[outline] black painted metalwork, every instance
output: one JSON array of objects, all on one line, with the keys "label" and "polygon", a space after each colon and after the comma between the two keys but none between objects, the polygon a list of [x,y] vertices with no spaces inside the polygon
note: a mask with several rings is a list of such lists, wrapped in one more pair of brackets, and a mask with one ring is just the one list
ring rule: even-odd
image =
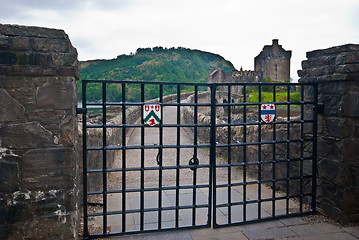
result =
[{"label": "black painted metalwork", "polygon": [[[83,129],[84,238],[91,238],[132,233],[185,228],[219,227],[274,219],[313,213],[316,209],[316,153],[317,111],[322,111],[317,102],[317,84],[266,83],[221,83],[209,84],[121,81],[82,80],[82,108],[77,112],[83,116]],[[161,105],[161,119],[158,125],[150,126],[143,121],[144,105],[149,103]],[[261,121],[261,104],[272,103],[276,106],[276,119],[268,124]],[[193,112],[192,123],[183,123],[184,107],[191,108]],[[99,99],[88,99],[87,93],[94,90],[95,86],[102,89]],[[193,136],[193,143],[184,142],[182,136],[184,129]],[[209,122],[198,121],[202,111],[209,113],[210,118]],[[138,142],[130,141],[127,137],[136,132],[141,136]],[[192,102],[184,101],[188,96],[189,88],[193,93]],[[149,92],[157,91],[157,99],[150,100]],[[114,87],[120,94],[114,102],[112,91]],[[209,151],[209,155],[206,160],[200,152]],[[209,98],[200,97],[206,90]],[[111,108],[119,108],[116,113],[110,112]],[[109,138],[117,130],[116,139]],[[168,92],[174,90],[174,95],[168,97]],[[95,135],[100,137],[100,143],[96,142]],[[174,138],[166,138],[167,134],[173,134]],[[113,113],[116,120],[111,120]]]}]

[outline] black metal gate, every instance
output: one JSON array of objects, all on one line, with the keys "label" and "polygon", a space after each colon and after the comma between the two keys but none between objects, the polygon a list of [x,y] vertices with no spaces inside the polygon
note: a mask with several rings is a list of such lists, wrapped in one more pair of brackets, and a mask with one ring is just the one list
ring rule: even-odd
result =
[{"label": "black metal gate", "polygon": [[315,211],[316,173],[316,136],[317,84],[263,83],[203,84],[121,81],[82,80],[82,105],[77,111],[82,114],[84,207],[84,237],[88,238],[111,235],[184,228],[217,227],[308,214]]}]

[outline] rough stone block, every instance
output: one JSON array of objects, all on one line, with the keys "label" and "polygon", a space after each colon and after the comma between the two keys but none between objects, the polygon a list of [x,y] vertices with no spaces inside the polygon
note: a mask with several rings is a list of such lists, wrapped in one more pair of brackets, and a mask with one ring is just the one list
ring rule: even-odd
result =
[{"label": "rough stone block", "polygon": [[326,66],[322,66],[318,67],[310,68],[306,70],[305,70],[307,75],[312,76],[318,76],[329,75],[335,73],[337,67],[328,65]]},{"label": "rough stone block", "polygon": [[353,136],[355,137],[359,137],[359,120],[355,121],[353,126],[354,130]]},{"label": "rough stone block", "polygon": [[17,36],[15,36],[11,38],[11,49],[14,50],[28,50],[29,48],[29,38],[27,37]]},{"label": "rough stone block", "polygon": [[9,234],[9,230],[7,225],[4,224],[0,224],[0,239],[8,239]]},{"label": "rough stone block", "polygon": [[7,50],[9,47],[9,37],[4,35],[0,33],[0,50]]},{"label": "rough stone block", "polygon": [[22,149],[33,148],[38,148],[51,146],[53,143],[53,136],[51,132],[50,132],[38,123],[25,123],[23,124],[16,124],[10,125],[0,128],[0,134],[1,138],[2,146],[6,148]]},{"label": "rough stone block", "polygon": [[342,139],[347,137],[351,135],[351,129],[350,122],[349,118],[348,120],[341,118],[325,118],[326,134],[329,137],[333,137],[337,139]]},{"label": "rough stone block", "polygon": [[308,59],[304,64],[302,64],[303,69],[309,69],[314,67],[318,67],[331,65],[335,65],[336,56],[329,55],[322,55],[324,56],[320,56],[313,58]]},{"label": "rough stone block", "polygon": [[10,192],[17,191],[19,186],[19,173],[18,164],[14,162],[10,162],[2,160],[0,159],[0,192]]},{"label": "rough stone block", "polygon": [[42,38],[32,38],[30,42],[31,42],[31,46],[33,50],[37,51],[46,52],[65,52],[63,53],[69,52],[69,44],[68,40],[64,39],[60,39]]},{"label": "rough stone block", "polygon": [[359,53],[358,51],[354,51],[352,52],[344,52],[337,55],[335,63],[337,65],[352,63],[359,63]]},{"label": "rough stone block", "polygon": [[31,150],[25,153],[23,159],[23,179],[25,188],[33,190],[68,189],[73,188],[74,184],[75,163],[76,155],[73,149],[69,148],[47,148],[45,149],[41,149]]},{"label": "rough stone block", "polygon": [[355,63],[351,64],[349,64],[339,65],[335,67],[335,71],[333,72],[342,73],[349,73],[351,74],[359,72],[359,64]]},{"label": "rough stone block", "polygon": [[30,53],[32,54],[26,53],[17,53],[17,64],[22,65],[47,65],[48,63],[48,54],[40,53]]},{"label": "rough stone block", "polygon": [[[342,166],[341,162],[334,160],[326,159],[324,159],[318,162],[318,176],[321,180],[326,182],[335,183],[334,185],[339,185],[343,180],[342,170]],[[330,191],[335,190],[330,187],[329,189]]]},{"label": "rough stone block", "polygon": [[17,58],[16,54],[15,54],[11,52],[0,52],[0,64],[15,64],[17,62]]},{"label": "rough stone block", "polygon": [[58,69],[58,75],[63,76],[74,76],[77,78],[75,79],[80,79],[80,74],[79,76],[78,71],[76,67],[63,67]]},{"label": "rough stone block", "polygon": [[55,76],[57,72],[57,68],[56,67],[46,66],[30,65],[32,66],[27,66],[21,69],[24,71],[22,71],[18,74],[19,71],[18,70],[13,68],[11,74],[18,75],[37,76]]},{"label": "rough stone block", "polygon": [[324,113],[325,117],[335,117],[342,116],[343,114],[343,110],[344,110],[342,106],[343,102],[343,96],[324,95],[323,94],[320,98],[320,102],[324,103]]},{"label": "rough stone block", "polygon": [[67,67],[77,67],[78,65],[77,54],[71,53],[53,53],[50,58],[51,60],[51,64],[58,66]]},{"label": "rough stone block", "polygon": [[341,224],[346,224],[348,221],[348,219],[345,213],[338,207],[334,204],[329,201],[327,200],[329,199],[325,199],[317,204],[320,205],[320,207],[328,216],[336,221],[343,223]]},{"label": "rough stone block", "polygon": [[359,117],[359,93],[355,93],[357,94],[352,94],[344,96],[343,109],[343,113],[345,116],[352,117]]},{"label": "rough stone block", "polygon": [[7,221],[12,222],[24,221],[27,219],[32,219],[33,216],[28,203],[19,202],[15,202],[9,206],[8,210]]},{"label": "rough stone block", "polygon": [[343,161],[346,162],[359,162],[359,139],[357,138],[348,138],[344,140],[343,141]]},{"label": "rough stone block", "polygon": [[57,38],[62,39],[69,39],[63,30],[45,28],[37,27],[22,26],[18,25],[14,25],[0,24],[0,33],[5,35],[12,36],[18,36],[39,37]]},{"label": "rough stone block", "polygon": [[321,50],[317,50],[309,52],[306,53],[307,58],[321,57],[321,56],[330,55],[336,55],[340,53],[345,52],[359,51],[359,45],[355,44],[347,44],[345,45],[337,46]]},{"label": "rough stone block", "polygon": [[343,196],[341,203],[341,208],[345,211],[351,214],[355,213],[355,211],[359,211],[359,202],[357,198],[359,195],[359,186],[350,186],[352,187],[345,188]]},{"label": "rough stone block", "polygon": [[51,109],[68,109],[73,107],[73,103],[76,102],[76,90],[74,84],[70,83],[61,84],[60,83],[51,84],[44,86],[38,88],[36,95],[36,104],[37,108],[42,109],[50,108]]},{"label": "rough stone block", "polygon": [[16,100],[10,96],[8,92],[3,89],[0,89],[0,104],[1,102],[0,109],[0,122],[17,122],[25,120],[25,108]]},{"label": "rough stone block", "polygon": [[346,82],[336,81],[332,82],[328,82],[324,84],[321,84],[320,93],[326,95],[332,95],[330,96],[337,95],[342,95],[347,93],[348,91],[347,87],[346,86]]}]

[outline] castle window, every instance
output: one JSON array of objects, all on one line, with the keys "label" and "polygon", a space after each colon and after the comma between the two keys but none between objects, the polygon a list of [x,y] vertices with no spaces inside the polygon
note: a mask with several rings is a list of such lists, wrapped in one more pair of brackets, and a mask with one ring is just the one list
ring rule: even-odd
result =
[{"label": "castle window", "polygon": [[275,71],[277,71],[277,64],[275,64]]}]

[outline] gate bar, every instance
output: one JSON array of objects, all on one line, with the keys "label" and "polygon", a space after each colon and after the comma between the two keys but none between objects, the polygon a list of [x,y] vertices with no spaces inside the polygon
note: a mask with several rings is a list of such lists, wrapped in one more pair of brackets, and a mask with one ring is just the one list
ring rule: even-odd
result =
[{"label": "gate bar", "polygon": [[103,145],[102,156],[103,164],[102,168],[103,168],[102,174],[103,180],[102,178],[103,184],[103,233],[106,234],[107,232],[107,180],[107,171],[106,173],[107,165],[107,153],[106,149],[107,143],[107,134],[106,127],[107,119],[106,114],[107,116],[106,107],[107,96],[106,93],[106,82],[103,82],[102,85],[102,114],[102,118],[103,126],[102,130],[103,130],[102,138]]},{"label": "gate bar", "polygon": [[[258,182],[258,189],[257,187],[258,195],[258,219],[261,219],[261,197],[262,199],[261,193],[261,189],[262,179],[261,175],[262,163],[262,158],[261,154],[262,150],[262,136],[261,127],[262,123],[261,118],[261,104],[258,104],[258,143],[259,141],[258,148],[258,168],[257,172]],[[258,100],[260,103],[262,102],[262,86],[259,86],[259,89]]]},{"label": "gate bar", "polygon": [[[273,157],[272,170],[272,179],[276,179],[276,121],[274,121],[273,126],[273,142],[274,142],[272,146],[273,146],[272,150],[273,152],[272,159]],[[273,198],[272,205],[272,216],[274,217],[276,214],[275,210],[276,202],[275,198],[276,188],[276,181],[273,181],[272,192],[272,200]],[[276,100],[276,86],[273,86],[273,101],[275,104]]]},{"label": "gate bar", "polygon": [[177,104],[178,102],[177,109],[177,151],[176,167],[177,165],[176,174],[176,201],[175,220],[175,227],[178,228],[179,226],[179,196],[180,178],[180,167],[179,169],[180,163],[180,146],[181,142],[180,133],[180,112],[181,108],[180,101],[181,103],[180,87],[181,87],[178,83],[177,88]]},{"label": "gate bar", "polygon": [[[246,214],[247,194],[247,187],[246,189],[247,182],[246,178],[247,172],[247,153],[246,155],[247,146],[245,145],[243,145],[243,164],[244,162],[243,169],[243,203],[244,201],[243,208],[243,221],[246,221]],[[244,125],[243,136],[243,143],[246,144],[247,144],[247,125]],[[247,105],[244,105],[243,108],[243,122],[247,122]],[[244,94],[243,98],[243,102],[246,103],[247,99],[247,87],[248,86],[244,85],[243,90]]]},{"label": "gate bar", "polygon": [[227,141],[228,145],[229,145],[227,149],[228,159],[228,169],[227,167],[228,173],[228,186],[227,190],[228,196],[227,194],[228,202],[228,223],[230,224],[232,221],[232,209],[231,205],[232,201],[231,186],[232,181],[231,180],[232,176],[231,171],[231,166],[232,162],[231,157],[231,146],[232,134],[231,122],[232,124],[231,104],[230,106],[231,100],[231,85],[228,85],[228,97],[227,95],[229,105],[228,105],[227,109],[228,125],[228,132]]},{"label": "gate bar", "polygon": [[[142,122],[141,129],[141,173],[140,177],[141,181],[140,186],[141,186],[140,195],[140,210],[141,208],[140,215],[140,231],[144,231],[144,179],[144,169],[145,163],[144,165],[145,157],[145,149],[143,148],[145,144],[145,130],[143,117],[144,105],[141,105],[141,124]],[[145,88],[144,84],[141,84],[141,102],[145,103]]]},{"label": "gate bar", "polygon": [[161,83],[159,86],[160,103],[161,107],[161,114],[162,118],[159,124],[159,164],[158,162],[159,168],[159,181],[158,200],[158,229],[162,229],[162,188],[162,181],[163,171],[162,173],[163,167],[163,162],[162,164],[163,156],[163,111],[164,113],[163,104],[163,86]]},{"label": "gate bar", "polygon": [[[84,217],[84,237],[88,237],[89,236],[88,225],[88,216],[87,189],[87,138],[87,120],[86,111],[85,111],[82,116],[83,116],[82,123],[83,144],[83,197]],[[87,82],[82,81],[82,108],[86,108],[87,99],[86,96],[86,88]]]},{"label": "gate bar", "polygon": [[122,122],[123,126],[122,131],[122,148],[123,146],[122,153],[122,203],[122,212],[123,210],[122,219],[122,232],[126,232],[126,191],[127,193],[126,186],[126,103],[125,105],[126,99],[126,87],[125,83],[121,83],[122,91]]},{"label": "gate bar", "polygon": [[[192,226],[195,226],[196,220],[196,208],[194,207],[196,204],[196,194],[197,190],[196,186],[197,186],[196,180],[197,176],[197,166],[195,166],[193,170],[193,193],[192,206],[193,204],[192,213]],[[197,143],[198,145],[197,136],[198,138],[197,134],[198,126],[197,128],[198,121],[197,123],[198,111],[198,107],[196,104],[194,107],[194,126],[195,124],[194,131],[194,142],[193,140],[194,146],[194,152],[193,156],[194,162],[197,158]],[[195,86],[195,97],[194,102],[195,104],[198,103],[198,86]]]},{"label": "gate bar", "polygon": [[[208,226],[212,226],[211,222],[212,216],[213,213],[213,227],[217,226],[216,217],[216,184],[217,186],[216,177],[216,168],[214,167],[216,163],[216,98],[215,100],[217,84],[212,84],[214,85],[210,85],[211,97],[211,113],[210,122],[211,126],[210,133],[210,165],[212,166],[210,169],[210,182],[209,180],[210,188],[209,194],[210,206],[208,216]],[[212,198],[212,193],[213,195],[213,201]]]},{"label": "gate bar", "polygon": [[312,178],[313,176],[312,183],[312,210],[315,214],[316,210],[316,194],[317,184],[316,180],[317,170],[317,122],[318,102],[318,82],[313,85],[314,96],[314,100],[315,104],[314,107],[315,111],[313,111],[314,116],[313,117],[314,122],[313,125],[313,153],[312,172]]}]

